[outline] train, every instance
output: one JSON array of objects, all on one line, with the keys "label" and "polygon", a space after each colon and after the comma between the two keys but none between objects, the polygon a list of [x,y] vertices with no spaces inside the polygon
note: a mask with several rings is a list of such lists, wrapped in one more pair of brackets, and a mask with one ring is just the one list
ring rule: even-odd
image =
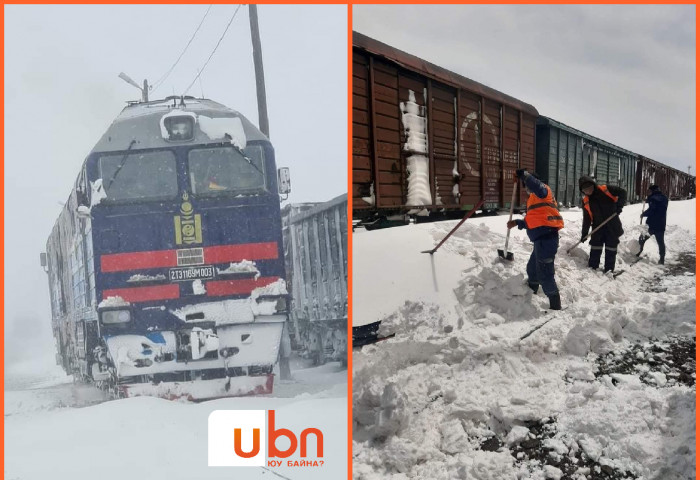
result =
[{"label": "train", "polygon": [[[362,225],[369,229],[406,223],[411,218],[417,221],[462,215],[484,199],[483,211],[490,212],[509,208],[514,186],[513,174],[518,167],[534,171],[553,188],[555,197],[562,207],[582,204],[576,180],[583,174],[591,175],[600,182],[621,186],[627,190],[630,202],[644,200],[649,184],[656,183],[672,199],[690,198],[695,196],[695,177],[541,115],[534,106],[359,33],[353,31],[352,106],[352,213],[354,225]],[[517,191],[515,209],[522,209],[527,199],[525,191]]]},{"label": "train", "polygon": [[347,297],[348,276],[347,251],[348,216],[347,194],[342,194],[326,202],[288,204],[282,210],[282,219],[288,287],[290,298],[290,317],[289,330],[291,347],[303,358],[311,359],[316,366],[331,361],[339,361],[343,366],[347,365],[348,338],[347,331],[348,304]]},{"label": "train", "polygon": [[280,201],[291,189],[288,168],[277,168],[273,146],[267,137],[240,113],[210,99],[172,96],[161,100],[128,103],[86,157],[67,200],[49,236],[40,261],[48,275],[53,331],[57,347],[57,362],[76,379],[91,382],[118,398],[144,395],[195,400],[273,392],[274,369],[280,359],[288,357],[283,340],[289,315]]},{"label": "train", "polygon": [[601,183],[620,186],[628,192],[627,200],[631,203],[645,200],[649,185],[656,184],[672,201],[695,197],[695,177],[585,133],[548,117],[541,116],[537,118],[536,152],[536,172],[552,189],[555,197],[561,206],[570,207],[579,205],[578,178],[583,175],[593,176]]}]

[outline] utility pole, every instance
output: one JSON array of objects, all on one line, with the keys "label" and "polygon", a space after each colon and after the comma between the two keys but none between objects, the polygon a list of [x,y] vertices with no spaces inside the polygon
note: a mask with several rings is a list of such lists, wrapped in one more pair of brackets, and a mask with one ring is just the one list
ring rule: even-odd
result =
[{"label": "utility pole", "polygon": [[249,4],[249,13],[253,52],[254,63],[256,79],[256,85],[258,105],[259,123],[260,130],[269,138],[269,126],[267,112],[265,88],[261,46],[258,26],[257,5]]},{"label": "utility pole", "polygon": [[143,102],[148,102],[148,84],[147,79],[144,79],[143,84],[142,96]]}]

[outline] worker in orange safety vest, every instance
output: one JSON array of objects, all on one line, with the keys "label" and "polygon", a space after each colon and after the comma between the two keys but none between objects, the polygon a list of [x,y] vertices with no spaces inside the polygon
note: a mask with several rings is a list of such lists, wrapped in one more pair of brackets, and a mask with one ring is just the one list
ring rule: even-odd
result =
[{"label": "worker in orange safety vest", "polygon": [[515,175],[522,183],[529,195],[526,208],[526,215],[524,220],[511,220],[507,225],[509,229],[516,226],[520,229],[526,228],[528,236],[534,244],[534,248],[527,265],[528,284],[536,295],[541,285],[550,302],[550,310],[561,310],[561,303],[560,294],[555,279],[554,260],[559,246],[559,236],[558,232],[564,225],[563,219],[558,209],[557,202],[549,186],[542,182],[535,173],[530,173],[523,169],[517,169]]},{"label": "worker in orange safety vest", "polygon": [[588,266],[595,270],[599,267],[603,249],[605,249],[604,273],[614,271],[619,239],[624,232],[619,216],[626,202],[627,194],[625,189],[611,185],[598,185],[593,177],[583,175],[579,180],[579,187],[583,195],[583,222],[581,240],[582,244],[591,227],[595,229],[616,212],[618,215],[604,225],[590,237],[591,250],[589,257]]}]

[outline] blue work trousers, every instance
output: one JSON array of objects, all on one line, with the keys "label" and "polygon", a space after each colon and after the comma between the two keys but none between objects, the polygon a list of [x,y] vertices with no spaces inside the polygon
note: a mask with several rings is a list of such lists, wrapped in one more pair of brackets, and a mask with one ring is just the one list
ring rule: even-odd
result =
[{"label": "blue work trousers", "polygon": [[555,235],[547,235],[534,241],[534,248],[526,268],[528,279],[528,283],[532,286],[537,285],[541,285],[544,292],[548,297],[558,293],[558,288],[554,277],[555,273],[554,261],[559,245],[559,237],[556,233]]}]

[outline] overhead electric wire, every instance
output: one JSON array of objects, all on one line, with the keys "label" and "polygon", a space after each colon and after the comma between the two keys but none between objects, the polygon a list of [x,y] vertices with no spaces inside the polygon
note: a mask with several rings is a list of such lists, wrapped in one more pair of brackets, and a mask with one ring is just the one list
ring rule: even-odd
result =
[{"label": "overhead electric wire", "polygon": [[159,79],[155,82],[151,90],[153,93],[164,82],[177,65],[185,53],[196,36],[213,5],[214,4],[210,4],[195,31],[191,37],[183,50],[175,62],[167,72]]},{"label": "overhead electric wire", "polygon": [[204,64],[196,76],[190,84],[185,90],[182,95],[184,96],[194,84],[204,70],[218,48],[220,44],[225,36],[231,24],[236,16],[242,5],[243,4],[239,4],[228,23],[222,35],[213,50]]}]

